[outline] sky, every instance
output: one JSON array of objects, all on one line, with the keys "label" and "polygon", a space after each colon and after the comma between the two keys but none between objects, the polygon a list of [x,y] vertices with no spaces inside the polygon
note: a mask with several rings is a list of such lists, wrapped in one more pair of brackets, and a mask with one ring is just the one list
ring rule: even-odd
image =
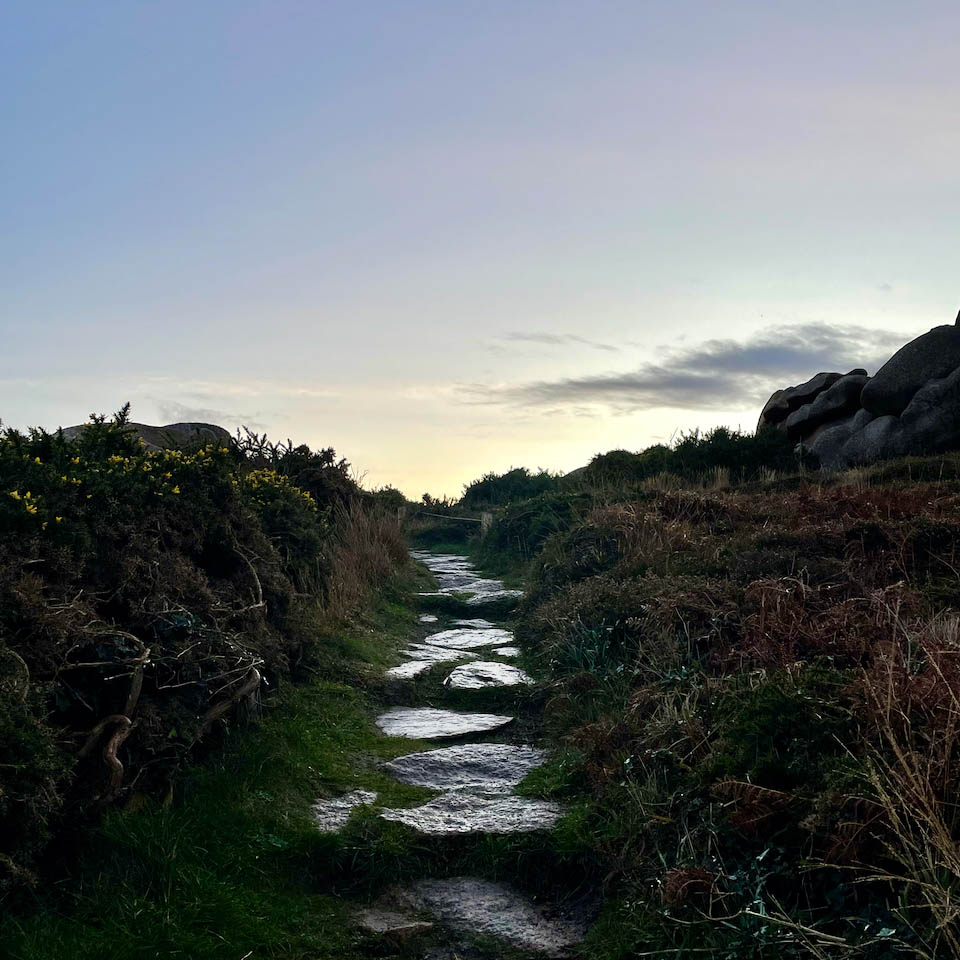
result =
[{"label": "sky", "polygon": [[21,0],[0,6],[0,414],[5,426],[55,428],[132,403],[133,419],[153,424],[200,419],[338,450],[368,486],[395,485],[412,497],[454,495],[480,474],[520,465],[567,472],[610,448],[641,449],[690,429],[724,424],[752,431],[767,395],[823,369],[877,368],[905,340],[955,318],[960,302],[960,71],[957,67],[960,3],[936,2],[473,0],[189,0]]}]

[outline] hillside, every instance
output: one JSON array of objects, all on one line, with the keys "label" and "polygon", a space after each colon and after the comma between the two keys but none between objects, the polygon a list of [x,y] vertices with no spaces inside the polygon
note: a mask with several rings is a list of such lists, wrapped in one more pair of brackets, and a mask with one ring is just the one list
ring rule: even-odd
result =
[{"label": "hillside", "polygon": [[960,957],[954,890],[959,882],[956,737],[960,671],[960,454],[914,458],[829,474],[794,464],[789,437],[716,431],[636,454],[613,450],[570,478],[519,470],[483,476],[461,502],[402,503],[396,491],[364,493],[334,455],[248,437],[228,444],[147,449],[118,415],[113,423],[99,418],[73,438],[8,432],[0,444],[5,483],[3,765],[5,940],[18,958],[203,956],[524,958],[718,955],[733,958]]},{"label": "hillside", "polygon": [[549,771],[540,775],[541,796],[567,803],[588,876],[602,880],[609,899],[583,950],[590,957],[665,956],[701,952],[730,957],[960,956],[960,935],[952,899],[960,875],[954,798],[960,785],[955,747],[960,659],[956,546],[960,532],[960,456],[908,460],[838,474],[785,476],[736,486],[708,477],[695,486],[664,475],[619,488],[586,485],[506,507],[479,554],[524,566],[531,585],[516,632],[548,678],[545,723],[558,752]]}]

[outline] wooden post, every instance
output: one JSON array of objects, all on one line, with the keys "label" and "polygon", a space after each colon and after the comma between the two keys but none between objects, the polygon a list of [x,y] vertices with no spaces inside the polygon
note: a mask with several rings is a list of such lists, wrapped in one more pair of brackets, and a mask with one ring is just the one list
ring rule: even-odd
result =
[{"label": "wooden post", "polygon": [[488,532],[493,520],[493,516],[492,512],[485,512],[487,511],[481,513],[481,538],[484,538]]}]

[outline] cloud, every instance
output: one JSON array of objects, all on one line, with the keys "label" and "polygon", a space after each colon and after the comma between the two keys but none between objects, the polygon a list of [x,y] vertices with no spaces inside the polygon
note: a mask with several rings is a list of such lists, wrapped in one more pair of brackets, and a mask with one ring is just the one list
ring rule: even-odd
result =
[{"label": "cloud", "polygon": [[603,407],[618,414],[658,408],[679,408],[693,410],[744,410],[758,407],[778,388],[803,381],[822,370],[846,370],[862,366],[873,372],[910,337],[854,325],[836,326],[817,323],[765,329],[746,342],[719,338],[691,347],[660,349],[658,359],[626,372],[607,372],[578,377],[536,381],[515,385],[472,385],[462,388],[461,403],[492,404],[543,409]]},{"label": "cloud", "polygon": [[618,348],[613,345],[595,341],[572,334],[558,334],[534,332],[508,332],[497,339],[502,341],[519,342],[526,342],[554,346],[561,346],[571,344],[580,345],[607,352],[617,352]]},{"label": "cloud", "polygon": [[147,398],[153,400],[157,407],[161,419],[168,423],[179,422],[205,422],[227,427],[241,425],[256,430],[265,430],[265,424],[258,419],[260,414],[247,414],[231,412],[205,407],[186,405],[175,401],[159,400],[155,398]]}]

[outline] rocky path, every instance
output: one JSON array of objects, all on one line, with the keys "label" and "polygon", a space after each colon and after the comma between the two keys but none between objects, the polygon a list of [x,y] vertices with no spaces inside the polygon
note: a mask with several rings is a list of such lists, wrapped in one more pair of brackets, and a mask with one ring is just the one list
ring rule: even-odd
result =
[{"label": "rocky path", "polygon": [[[516,795],[515,789],[528,773],[545,762],[546,753],[535,744],[483,739],[494,733],[512,730],[516,718],[509,713],[483,712],[478,709],[396,706],[379,715],[376,723],[386,736],[436,742],[436,746],[401,756],[385,764],[386,771],[400,782],[437,791],[433,798],[419,806],[397,809],[381,808],[376,812],[383,820],[400,823],[424,837],[531,832],[551,829],[565,812],[559,804]],[[511,886],[466,876],[430,877],[387,892],[381,901],[357,914],[357,925],[394,946],[406,943],[409,955],[431,960],[448,960],[462,956],[501,956],[500,952],[476,952],[474,942],[477,935],[530,956],[565,957],[583,933],[574,922],[550,916]],[[421,552],[412,554],[435,576],[439,590],[421,595],[422,601],[440,612],[421,615],[422,624],[437,624],[437,630],[401,651],[406,660],[386,672],[391,681],[409,684],[439,668],[446,673],[443,691],[472,691],[472,701],[508,687],[522,690],[534,683],[529,675],[509,661],[519,655],[512,632],[483,617],[451,617],[460,605],[494,617],[505,615],[523,594],[505,588],[501,582],[480,577],[467,558]],[[377,805],[377,796],[367,791],[357,791],[319,803],[313,809],[321,830],[340,830],[358,805]],[[456,949],[429,946],[434,926],[453,936]]]}]

